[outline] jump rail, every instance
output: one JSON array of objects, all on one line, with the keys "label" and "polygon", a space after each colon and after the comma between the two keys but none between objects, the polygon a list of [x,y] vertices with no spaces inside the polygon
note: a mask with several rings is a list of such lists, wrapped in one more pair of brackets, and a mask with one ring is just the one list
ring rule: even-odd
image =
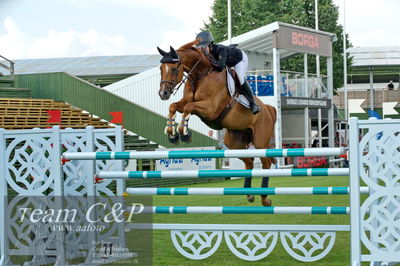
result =
[{"label": "jump rail", "polygon": [[151,207],[143,207],[142,213],[165,214],[350,214],[350,207],[235,207],[237,206],[231,207],[203,206],[155,206]]},{"label": "jump rail", "polygon": [[221,230],[222,227],[224,230],[237,231],[278,231],[282,232],[288,231],[288,232],[292,231],[315,232],[326,232],[347,231],[351,231],[350,225],[309,225],[287,224],[185,224],[179,223],[175,224],[167,223],[131,223],[127,224],[127,229],[151,229],[174,230],[201,230],[210,231]]},{"label": "jump rail", "polygon": [[264,169],[242,170],[187,170],[165,171],[102,171],[98,173],[97,177],[103,179],[119,179],[142,178],[215,178],[238,177],[243,177],[247,178],[254,177],[276,177],[299,176],[342,176],[349,175],[349,168],[306,168],[304,169]]},{"label": "jump rail", "polygon": [[174,159],[197,158],[236,158],[271,157],[293,157],[316,156],[338,156],[346,154],[346,149],[342,147],[340,148],[306,148],[284,149],[249,149],[227,150],[215,150],[193,151],[145,151],[105,152],[89,152],[69,153],[67,152],[62,155],[63,160],[108,160],[131,159]]},{"label": "jump rail", "polygon": [[[350,194],[350,187],[279,187],[277,188],[127,188],[126,193],[130,195],[250,195],[248,194],[255,195],[335,195]],[[369,193],[369,187],[360,187],[360,193],[365,194]]]}]

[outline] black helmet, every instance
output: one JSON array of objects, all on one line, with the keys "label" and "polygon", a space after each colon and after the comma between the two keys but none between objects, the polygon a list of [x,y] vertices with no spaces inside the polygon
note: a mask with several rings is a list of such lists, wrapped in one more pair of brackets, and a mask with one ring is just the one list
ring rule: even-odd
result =
[{"label": "black helmet", "polygon": [[207,31],[204,31],[197,34],[196,39],[198,39],[200,41],[198,45],[197,43],[197,47],[204,47],[208,45],[213,43],[214,41],[214,39],[211,33]]}]

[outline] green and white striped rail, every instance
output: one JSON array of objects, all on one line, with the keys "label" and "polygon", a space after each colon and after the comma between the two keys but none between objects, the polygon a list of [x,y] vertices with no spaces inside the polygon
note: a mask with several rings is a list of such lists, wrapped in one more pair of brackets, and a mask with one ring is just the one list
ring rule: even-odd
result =
[{"label": "green and white striped rail", "polygon": [[247,178],[254,177],[277,177],[300,176],[342,176],[349,175],[349,168],[305,168],[303,169],[259,169],[237,170],[186,170],[164,171],[100,171],[97,177],[105,179],[119,179],[142,178],[212,178],[243,177]]},{"label": "green and white striped rail", "polygon": [[141,209],[135,210],[135,212],[161,214],[350,214],[350,207],[228,207],[190,206],[192,207],[184,206],[155,206],[153,207],[144,207]]},{"label": "green and white striped rail", "polygon": [[[280,187],[276,188],[127,188],[126,193],[130,195],[330,195],[349,194],[350,190],[349,187]],[[360,193],[365,194],[369,193],[369,187],[360,187]]]},{"label": "green and white striped rail", "polygon": [[66,160],[108,160],[131,159],[173,159],[196,158],[243,158],[266,157],[288,157],[323,156],[338,156],[346,154],[346,149],[342,147],[343,148],[307,148],[285,149],[249,149],[227,150],[214,150],[170,151],[135,151],[113,152],[84,152],[64,153],[62,157]]}]

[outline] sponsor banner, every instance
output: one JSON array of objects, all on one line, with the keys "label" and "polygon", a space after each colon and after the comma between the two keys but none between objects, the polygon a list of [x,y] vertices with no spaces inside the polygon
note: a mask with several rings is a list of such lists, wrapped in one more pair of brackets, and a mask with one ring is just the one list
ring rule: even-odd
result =
[{"label": "sponsor banner", "polygon": [[332,56],[332,43],[331,36],[313,31],[308,31],[304,29],[282,25],[281,24],[279,28],[274,34],[274,47],[276,48],[295,51],[318,55],[325,56]]},{"label": "sponsor banner", "polygon": [[326,109],[330,109],[331,105],[331,100],[329,99],[314,98],[296,97],[281,97],[281,104],[282,108],[294,108],[292,109],[308,107],[311,108]]},{"label": "sponsor banner", "polygon": [[[216,169],[216,158],[192,158],[190,159],[162,159],[156,160],[156,171],[181,170],[212,170]],[[197,148],[190,148],[168,149],[157,149],[160,150],[176,151],[191,150],[215,150],[215,147],[199,147]]]},{"label": "sponsor banner", "polygon": [[294,157],[293,160],[293,167],[296,168],[328,168],[329,166],[329,161],[328,157],[323,156],[320,156],[316,157]]}]

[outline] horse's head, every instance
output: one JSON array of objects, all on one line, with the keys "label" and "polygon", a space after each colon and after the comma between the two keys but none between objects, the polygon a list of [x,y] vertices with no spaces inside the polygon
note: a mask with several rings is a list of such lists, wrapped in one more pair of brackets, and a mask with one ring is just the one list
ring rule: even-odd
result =
[{"label": "horse's head", "polygon": [[160,88],[158,94],[162,100],[168,100],[173,93],[176,86],[182,81],[184,69],[179,54],[171,46],[169,52],[164,51],[158,47],[157,48],[159,52],[163,57],[160,61],[161,63],[160,69],[161,73],[161,77]]}]

